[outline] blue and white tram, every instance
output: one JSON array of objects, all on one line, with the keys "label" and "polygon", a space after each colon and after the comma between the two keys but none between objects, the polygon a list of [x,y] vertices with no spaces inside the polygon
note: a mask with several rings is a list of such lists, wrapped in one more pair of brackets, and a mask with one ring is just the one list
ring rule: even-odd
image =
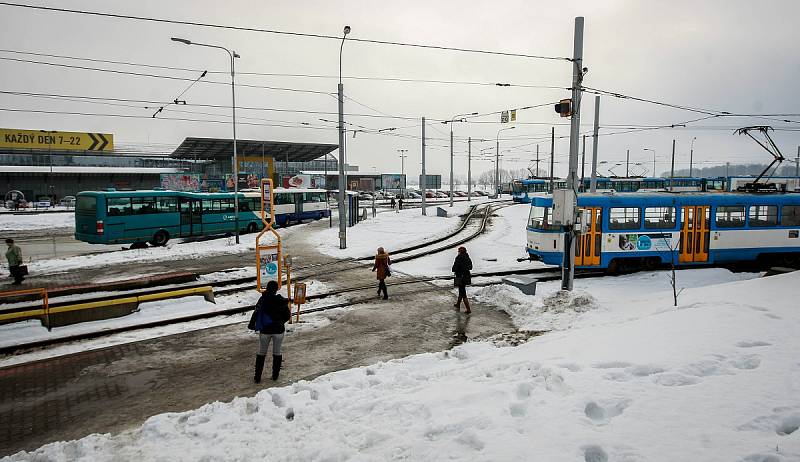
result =
[{"label": "blue and white tram", "polygon": [[541,179],[523,179],[521,180],[514,180],[512,183],[512,198],[514,202],[521,203],[530,203],[532,196],[543,195],[549,193],[549,180]]},{"label": "blue and white tram", "polygon": [[[578,207],[583,209],[586,217],[586,231],[577,238],[575,265],[581,268],[603,268],[613,270],[656,266],[674,261],[678,265],[708,265],[741,261],[772,260],[789,265],[800,263],[800,194],[690,193],[641,192],[624,194],[579,194]],[[551,265],[562,265],[563,231],[550,223],[552,211],[552,196],[533,198],[527,226],[527,250],[531,258]]]}]

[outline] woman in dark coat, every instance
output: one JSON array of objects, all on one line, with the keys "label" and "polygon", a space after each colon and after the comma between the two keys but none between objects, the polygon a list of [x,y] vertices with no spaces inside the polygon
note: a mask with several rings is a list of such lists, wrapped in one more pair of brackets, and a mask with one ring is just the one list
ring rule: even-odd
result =
[{"label": "woman in dark coat", "polygon": [[471,313],[470,305],[466,293],[466,286],[471,283],[471,274],[470,272],[473,268],[471,260],[467,252],[465,247],[458,247],[458,254],[453,264],[452,271],[455,275],[455,284],[458,288],[458,298],[457,303],[453,305],[459,312],[462,299],[466,308],[465,313]]},{"label": "woman in dark coat", "polygon": [[[256,357],[254,383],[260,383],[266,357],[271,341],[273,346],[272,380],[277,380],[280,372],[282,361],[282,345],[285,329],[284,324],[290,319],[291,315],[288,300],[278,293],[278,284],[274,281],[269,281],[265,292],[256,304],[256,311],[262,311],[255,316],[262,315],[261,320],[267,322],[259,329],[259,349]],[[254,325],[250,328],[255,330]]]},{"label": "woman in dark coat", "polygon": [[378,296],[382,291],[384,295],[383,298],[384,300],[388,299],[387,287],[385,281],[386,277],[390,276],[389,266],[391,263],[389,256],[385,251],[383,247],[378,247],[374,265],[372,269],[373,272],[377,272],[376,277],[379,282],[378,289]]}]

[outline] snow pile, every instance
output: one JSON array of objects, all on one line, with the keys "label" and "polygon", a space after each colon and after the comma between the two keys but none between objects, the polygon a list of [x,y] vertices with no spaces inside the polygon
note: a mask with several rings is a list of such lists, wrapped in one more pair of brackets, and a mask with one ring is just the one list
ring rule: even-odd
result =
[{"label": "snow pile", "polygon": [[[195,411],[155,415],[139,428],[116,436],[92,435],[77,441],[49,444],[32,453],[19,453],[8,460],[424,460],[739,461],[786,462],[800,460],[800,405],[797,401],[800,366],[797,357],[800,316],[796,301],[800,273],[686,289],[675,309],[670,298],[647,287],[633,289],[632,285],[646,278],[609,278],[618,289],[613,300],[601,289],[608,281],[587,280],[585,289],[603,309],[590,309],[575,320],[571,329],[545,334],[517,347],[500,348],[489,342],[470,342],[447,352],[425,354],[330,374],[227,403],[211,403]],[[579,306],[581,296],[568,299],[543,297],[565,315]]]},{"label": "snow pile", "polygon": [[339,249],[338,227],[325,228],[308,237],[309,243],[322,253],[338,258],[355,257],[363,257],[373,255],[378,247],[384,247],[390,254],[393,250],[419,243],[455,230],[461,222],[459,215],[466,213],[470,204],[476,203],[456,202],[454,207],[442,206],[449,214],[448,218],[436,217],[436,207],[428,207],[428,215],[422,216],[420,208],[406,209],[397,213],[391,211],[378,213],[374,219],[369,208],[369,219],[347,229],[347,249]]},{"label": "snow pile", "polygon": [[16,231],[41,230],[55,228],[69,228],[74,229],[75,221],[75,217],[73,213],[42,213],[29,215],[21,214],[0,214],[0,231]]}]

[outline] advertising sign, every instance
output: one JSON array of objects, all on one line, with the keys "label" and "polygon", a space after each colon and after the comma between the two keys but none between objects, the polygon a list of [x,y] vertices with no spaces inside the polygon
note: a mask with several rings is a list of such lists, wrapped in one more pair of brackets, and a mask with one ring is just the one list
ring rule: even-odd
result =
[{"label": "advertising sign", "polygon": [[[238,190],[247,189],[255,189],[259,188],[259,179],[258,175],[251,173],[241,173],[241,171],[238,175]],[[228,192],[234,191],[235,187],[233,181],[233,174],[225,174],[225,187]]]},{"label": "advertising sign", "polygon": [[420,188],[425,187],[423,188],[430,189],[441,189],[441,175],[425,175],[425,179],[428,180],[423,183],[423,176],[421,175],[419,176],[420,184]]},{"label": "advertising sign", "polygon": [[271,223],[274,218],[274,209],[273,204],[274,204],[272,179],[261,179],[261,189],[262,199],[261,203],[262,217],[262,221],[267,227],[268,225],[267,218],[269,218]]},{"label": "advertising sign", "polygon": [[22,149],[88,151],[110,152],[114,150],[113,135],[100,133],[66,132],[58,131],[34,130],[0,129],[0,148],[15,148]]},{"label": "advertising sign", "polygon": [[283,177],[283,188],[312,188],[312,179],[310,175],[302,174],[296,174],[298,175],[288,176],[288,175]]},{"label": "advertising sign", "polygon": [[281,264],[281,253],[280,246],[276,245],[268,245],[266,246],[258,246],[256,250],[258,262],[258,285],[261,290],[265,290],[269,281],[277,281],[279,288],[281,285],[281,275],[282,271]]},{"label": "advertising sign", "polygon": [[359,178],[358,190],[361,191],[374,191],[375,189],[375,179],[371,178]]},{"label": "advertising sign", "polygon": [[201,181],[200,174],[191,174],[169,173],[167,174],[160,174],[160,180],[161,188],[168,190],[188,192],[197,192],[201,190]]},{"label": "advertising sign", "polygon": [[640,234],[636,234],[619,234],[618,239],[618,246],[620,250],[629,251],[671,251],[672,233],[656,233]]},{"label": "advertising sign", "polygon": [[397,174],[382,174],[381,177],[382,188],[385,190],[392,189],[406,189],[405,175]]}]

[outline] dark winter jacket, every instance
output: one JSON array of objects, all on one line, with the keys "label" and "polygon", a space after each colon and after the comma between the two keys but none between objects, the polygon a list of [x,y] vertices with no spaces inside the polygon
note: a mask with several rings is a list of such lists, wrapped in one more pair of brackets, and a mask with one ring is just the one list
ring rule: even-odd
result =
[{"label": "dark winter jacket", "polygon": [[452,270],[456,277],[462,277],[462,285],[466,285],[471,283],[471,275],[470,271],[472,270],[473,266],[469,256],[466,252],[464,253],[459,253],[455,259]]},{"label": "dark winter jacket", "polygon": [[279,334],[285,331],[284,324],[290,319],[291,315],[290,309],[288,304],[288,300],[279,294],[271,295],[264,293],[256,304],[256,309],[261,309],[272,319],[272,323],[261,330],[260,333],[265,334]]}]

